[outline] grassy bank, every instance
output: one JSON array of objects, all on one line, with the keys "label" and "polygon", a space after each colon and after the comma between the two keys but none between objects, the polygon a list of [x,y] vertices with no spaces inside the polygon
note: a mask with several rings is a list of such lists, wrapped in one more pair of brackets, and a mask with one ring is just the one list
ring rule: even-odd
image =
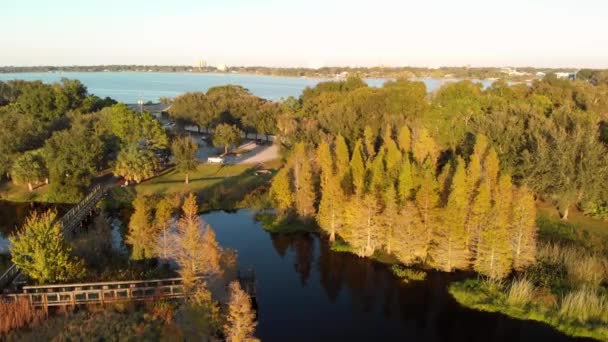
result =
[{"label": "grassy bank", "polygon": [[481,280],[468,280],[466,281],[452,284],[449,290],[458,302],[468,307],[482,311],[499,312],[518,319],[533,320],[546,323],[566,334],[579,337],[589,337],[601,340],[608,340],[608,300],[606,295],[599,294],[591,290],[579,290],[564,297],[557,303],[555,296],[543,289],[536,289],[529,282],[515,281],[508,285]]},{"label": "grassy bank", "polygon": [[284,219],[273,213],[258,213],[255,217],[262,225],[265,230],[271,233],[280,234],[290,234],[306,232],[314,232],[318,231],[317,227],[314,224],[302,222],[296,219]]},{"label": "grassy bank", "polygon": [[[602,226],[605,222],[583,217],[572,216],[572,221],[566,222],[560,220],[547,211],[541,210],[537,220],[539,231],[539,243],[536,263],[513,278],[500,282],[481,280],[469,280],[451,284],[449,291],[462,305],[482,311],[499,312],[515,318],[533,320],[546,323],[571,336],[590,337],[608,341],[608,239]],[[583,221],[594,221],[594,226],[584,229]]]}]

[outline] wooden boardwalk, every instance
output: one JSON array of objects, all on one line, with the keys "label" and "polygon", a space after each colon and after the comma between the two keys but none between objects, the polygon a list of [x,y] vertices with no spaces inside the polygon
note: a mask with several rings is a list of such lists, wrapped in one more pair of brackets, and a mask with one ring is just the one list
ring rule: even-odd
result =
[{"label": "wooden boardwalk", "polygon": [[90,283],[83,283],[52,285],[34,286],[24,286],[21,293],[8,294],[4,296],[5,299],[14,300],[21,298],[26,298],[33,305],[39,307],[64,306],[87,304],[100,304],[124,301],[139,301],[148,300],[156,298],[178,298],[184,296],[184,286],[181,278],[170,278],[168,279],[123,281]]},{"label": "wooden boardwalk", "polygon": [[[183,298],[185,294],[182,278],[169,278],[165,279],[118,281],[51,285],[31,286],[24,286],[21,292],[3,295],[2,300],[14,300],[25,298],[35,307],[70,306],[89,304],[102,304],[125,301],[143,301],[164,298]],[[238,278],[244,290],[255,300],[255,275],[254,271],[243,272],[239,271]],[[207,277],[200,276],[197,281],[205,280]]]},{"label": "wooden boardwalk", "polygon": [[[110,186],[103,184],[98,184],[89,192],[85,198],[72,208],[65,214],[59,220],[63,226],[65,236],[72,236],[76,233],[76,229],[94,210],[97,204],[105,195],[110,187]],[[19,276],[20,271],[16,265],[12,264],[0,277],[0,293],[10,286],[15,279]]]}]

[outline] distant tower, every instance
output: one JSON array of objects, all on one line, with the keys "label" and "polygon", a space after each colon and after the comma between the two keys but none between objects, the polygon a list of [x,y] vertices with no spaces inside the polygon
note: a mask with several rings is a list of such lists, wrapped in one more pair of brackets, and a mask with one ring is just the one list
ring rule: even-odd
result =
[{"label": "distant tower", "polygon": [[139,108],[140,114],[143,113],[143,106],[144,102],[141,92],[140,92],[138,101],[137,101]]},{"label": "distant tower", "polygon": [[205,69],[207,66],[207,62],[204,60],[202,59],[198,61],[197,65],[199,69],[200,70]]}]

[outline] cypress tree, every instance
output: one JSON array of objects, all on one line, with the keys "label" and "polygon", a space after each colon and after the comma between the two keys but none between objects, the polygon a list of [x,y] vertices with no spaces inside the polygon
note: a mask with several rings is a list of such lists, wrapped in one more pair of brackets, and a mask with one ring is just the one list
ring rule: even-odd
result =
[{"label": "cypress tree", "polygon": [[531,265],[535,262],[536,246],[536,209],[533,194],[526,186],[516,190],[513,203],[512,226],[512,235],[513,265],[515,270],[520,271]]},{"label": "cypress tree", "polygon": [[429,159],[432,164],[435,165],[439,152],[438,147],[426,128],[421,128],[417,133],[414,141],[412,146],[412,150],[414,158],[418,163],[420,165],[424,164],[425,160]]},{"label": "cypress tree", "polygon": [[490,148],[485,159],[483,163],[483,169],[484,169],[483,173],[485,181],[489,183],[491,191],[493,195],[498,182],[499,174],[499,161],[498,156],[496,152],[493,148]]},{"label": "cypress tree", "polygon": [[364,160],[363,155],[363,148],[361,140],[358,140],[355,145],[350,163],[350,173],[352,180],[353,187],[356,195],[360,196],[364,193],[365,187],[365,177],[366,173]]},{"label": "cypress tree", "polygon": [[474,198],[469,212],[469,216],[467,220],[466,233],[466,245],[469,258],[472,259],[477,251],[477,245],[481,229],[487,225],[489,220],[490,212],[492,206],[491,199],[491,195],[489,185],[487,182],[482,182],[479,186],[478,191]]},{"label": "cypress tree", "polygon": [[394,244],[392,250],[393,253],[401,263],[408,265],[424,261],[427,254],[427,238],[423,223],[418,210],[412,201],[407,200],[402,206],[401,214],[394,231]]},{"label": "cypress tree", "polygon": [[434,167],[429,159],[427,160],[422,167],[420,174],[420,185],[415,196],[415,202],[420,214],[422,221],[424,234],[427,238],[426,245],[427,243],[427,252],[432,239],[436,209],[439,199],[438,188],[438,184],[434,174]]},{"label": "cypress tree", "polygon": [[292,176],[292,171],[290,165],[286,165],[282,168],[281,168],[274,178],[269,192],[271,198],[274,203],[275,208],[279,210],[282,215],[286,214],[289,210],[293,208],[294,198],[291,180]]},{"label": "cypress tree", "polygon": [[512,200],[512,185],[510,176],[502,175],[499,180],[495,196],[496,200],[491,211],[494,220],[489,220],[480,232],[475,263],[475,270],[480,273],[494,279],[501,279],[507,276],[511,272],[512,262],[512,255],[510,235],[510,220]]},{"label": "cypress tree", "polygon": [[134,260],[140,260],[154,257],[155,253],[156,237],[154,233],[154,226],[151,217],[151,210],[148,197],[140,196],[135,199],[133,204],[134,208],[134,212],[131,217],[129,223],[129,230],[127,235],[126,242],[132,246],[132,251],[131,258]]},{"label": "cypress tree", "polygon": [[399,130],[398,141],[399,147],[404,154],[408,154],[411,150],[412,139],[411,138],[411,132],[408,126],[404,126]]},{"label": "cypress tree", "polygon": [[383,149],[385,153],[385,159],[387,174],[390,179],[390,181],[394,183],[397,178],[399,173],[399,169],[401,165],[402,158],[402,154],[394,140],[389,136],[385,138]]},{"label": "cypress tree", "polygon": [[343,136],[339,134],[335,139],[334,145],[335,153],[335,159],[336,173],[339,178],[343,178],[349,170],[349,152],[348,147]]},{"label": "cypress tree", "polygon": [[383,209],[381,218],[383,241],[384,247],[388,253],[391,253],[395,244],[395,231],[400,219],[399,210],[397,203],[397,194],[394,186],[392,185],[387,186],[383,196]]},{"label": "cypress tree", "polygon": [[376,136],[369,125],[364,127],[364,145],[365,143],[364,149],[365,147],[366,160],[369,160],[374,158],[376,154]]},{"label": "cypress tree", "polygon": [[369,169],[369,181],[368,190],[371,192],[377,191],[382,192],[388,183],[386,171],[384,162],[385,158],[385,153],[382,149],[378,155],[373,160]]},{"label": "cypress tree", "polygon": [[432,257],[434,265],[440,269],[449,272],[455,269],[464,269],[468,267],[469,261],[469,257],[466,248],[466,223],[468,204],[466,197],[466,172],[464,159],[458,157],[455,172],[451,182],[448,200],[442,216],[442,224],[437,228],[434,240],[435,242]]},{"label": "cypress tree", "polygon": [[409,157],[406,154],[403,159],[399,176],[398,181],[398,188],[399,198],[401,203],[405,203],[405,201],[411,199],[412,197],[415,186],[412,167]]},{"label": "cypress tree", "polygon": [[334,172],[333,157],[331,153],[330,148],[328,142],[323,141],[317,146],[316,157],[317,164],[320,170],[320,183],[321,191],[323,191],[326,185],[329,178],[333,176]]},{"label": "cypress tree", "polygon": [[292,157],[295,196],[295,209],[300,218],[306,221],[312,218],[315,214],[314,204],[316,196],[313,185],[312,172],[307,152],[304,143],[297,143],[294,149],[294,153]]}]

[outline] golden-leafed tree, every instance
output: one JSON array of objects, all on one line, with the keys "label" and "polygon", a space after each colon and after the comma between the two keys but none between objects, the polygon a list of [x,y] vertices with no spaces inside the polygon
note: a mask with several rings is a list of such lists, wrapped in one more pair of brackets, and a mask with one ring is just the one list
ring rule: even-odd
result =
[{"label": "golden-leafed tree", "polygon": [[408,126],[403,126],[400,130],[398,136],[398,143],[399,147],[404,154],[406,154],[410,152],[412,143],[411,132]]},{"label": "golden-leafed tree", "polygon": [[222,251],[215,238],[215,233],[209,225],[203,226],[202,222],[198,214],[198,206],[194,195],[191,192],[184,202],[182,209],[183,213],[177,224],[177,234],[175,234],[175,240],[172,254],[179,267],[179,272],[187,288],[190,288],[195,282],[197,276],[221,273],[220,262]]},{"label": "golden-leafed tree", "polygon": [[491,193],[494,194],[498,181],[500,168],[499,170],[499,161],[498,156],[496,152],[493,148],[490,148],[485,159],[483,163],[483,171],[484,179],[490,186]]},{"label": "golden-leafed tree", "polygon": [[434,173],[434,166],[428,159],[423,165],[419,173],[419,187],[415,195],[415,202],[421,218],[423,227],[424,234],[427,239],[427,253],[431,243],[437,212],[437,207],[439,199],[438,187],[438,183]]},{"label": "golden-leafed tree", "polygon": [[343,136],[338,135],[335,140],[334,144],[335,156],[335,163],[336,173],[341,180],[344,178],[349,169],[349,152],[348,147]]},{"label": "golden-leafed tree", "polygon": [[398,177],[400,169],[402,158],[402,154],[397,145],[390,135],[386,135],[384,139],[384,143],[382,149],[384,151],[385,157],[384,156],[387,175],[389,180],[394,183]]},{"label": "golden-leafed tree", "polygon": [[362,257],[371,256],[380,245],[381,237],[379,230],[379,204],[375,195],[367,193],[363,197],[353,196],[346,207],[346,226],[342,235],[345,241],[349,243],[357,255]]},{"label": "golden-leafed tree", "polygon": [[156,252],[157,256],[164,260],[168,260],[171,240],[169,231],[171,227],[171,223],[173,219],[173,215],[176,208],[174,199],[166,197],[160,200],[156,206],[154,218],[155,235],[157,236],[156,245]]},{"label": "golden-leafed tree", "polygon": [[386,186],[390,182],[387,178],[387,174],[384,161],[385,157],[385,151],[381,150],[371,162],[369,169],[368,176],[368,190],[371,192],[382,192]]},{"label": "golden-leafed tree", "polygon": [[533,193],[527,187],[523,187],[516,190],[513,201],[513,209],[511,227],[511,236],[513,255],[513,266],[515,270],[520,271],[531,265],[535,262],[537,229],[536,224],[536,210]]},{"label": "golden-leafed tree", "polygon": [[403,159],[399,175],[398,182],[398,193],[400,202],[404,203],[408,200],[412,199],[413,193],[415,186],[413,171],[412,165],[409,157],[406,154]]},{"label": "golden-leafed tree", "polygon": [[134,212],[131,216],[129,223],[128,231],[126,239],[126,243],[132,246],[132,251],[131,258],[134,260],[139,260],[153,258],[156,254],[156,237],[154,225],[152,221],[151,210],[148,197],[143,196],[139,196],[133,201]]},{"label": "golden-leafed tree", "polygon": [[311,220],[315,214],[315,210],[314,206],[316,198],[313,182],[313,178],[311,166],[311,159],[308,154],[304,143],[297,143],[295,147],[293,155],[290,162],[293,168],[293,181],[295,193],[295,206],[296,212],[301,219],[305,221]]},{"label": "golden-leafed tree", "polygon": [[385,250],[391,254],[396,243],[395,242],[395,230],[396,230],[400,220],[402,219],[399,213],[397,194],[394,186],[390,183],[386,188],[383,194],[383,201],[382,212],[380,217],[381,233]]},{"label": "golden-leafed tree", "polygon": [[228,313],[224,330],[227,342],[245,342],[258,341],[254,336],[255,330],[257,324],[254,309],[253,310],[251,299],[247,293],[243,291],[239,283],[235,281],[229,285],[230,297],[228,305]]},{"label": "golden-leafed tree", "polygon": [[512,269],[512,255],[510,235],[510,225],[512,209],[512,194],[513,190],[510,176],[502,175],[499,180],[495,195],[495,200],[491,212],[492,217],[480,231],[475,262],[475,270],[480,273],[494,279],[501,279],[509,275]]},{"label": "golden-leafed tree", "polygon": [[468,204],[466,196],[466,174],[465,163],[463,159],[458,156],[456,169],[452,178],[449,194],[446,207],[442,211],[441,219],[441,224],[437,225],[434,236],[434,241],[431,258],[434,265],[440,269],[449,272],[455,269],[466,269],[469,264],[469,255],[466,248],[466,242],[467,238],[466,229],[466,223]]},{"label": "golden-leafed tree", "polygon": [[479,238],[480,231],[489,224],[490,216],[491,215],[490,211],[492,207],[490,188],[488,182],[482,182],[479,187],[477,192],[470,207],[466,225],[466,240],[465,245],[471,262],[477,251],[477,245]]},{"label": "golden-leafed tree", "polygon": [[339,178],[334,169],[333,158],[328,144],[322,142],[317,149],[317,163],[319,164],[320,174],[321,199],[319,205],[318,212],[316,217],[318,225],[329,234],[329,238],[331,242],[335,241],[336,234],[338,229],[343,223],[343,213],[344,195]]},{"label": "golden-leafed tree", "polygon": [[375,157],[376,153],[376,134],[375,134],[370,126],[366,126],[364,129],[364,151],[366,156],[366,160],[368,159],[372,159]]},{"label": "golden-leafed tree", "polygon": [[434,140],[431,136],[426,128],[421,128],[416,131],[415,138],[412,145],[412,151],[414,159],[421,166],[427,159],[434,165],[437,161],[439,154],[439,149]]},{"label": "golden-leafed tree", "polygon": [[394,244],[391,252],[396,256],[401,263],[408,265],[419,262],[423,262],[426,258],[427,252],[427,238],[423,223],[420,217],[419,212],[414,203],[408,200],[402,206],[400,218],[394,230]]},{"label": "golden-leafed tree", "polygon": [[293,208],[294,202],[294,197],[291,179],[292,179],[292,168],[288,165],[286,165],[282,168],[281,168],[274,178],[269,192],[272,200],[276,209],[283,215]]},{"label": "golden-leafed tree", "polygon": [[355,145],[349,167],[350,176],[355,194],[359,196],[362,196],[365,190],[365,186],[366,172],[365,163],[363,155],[363,148],[361,140],[358,140]]}]

